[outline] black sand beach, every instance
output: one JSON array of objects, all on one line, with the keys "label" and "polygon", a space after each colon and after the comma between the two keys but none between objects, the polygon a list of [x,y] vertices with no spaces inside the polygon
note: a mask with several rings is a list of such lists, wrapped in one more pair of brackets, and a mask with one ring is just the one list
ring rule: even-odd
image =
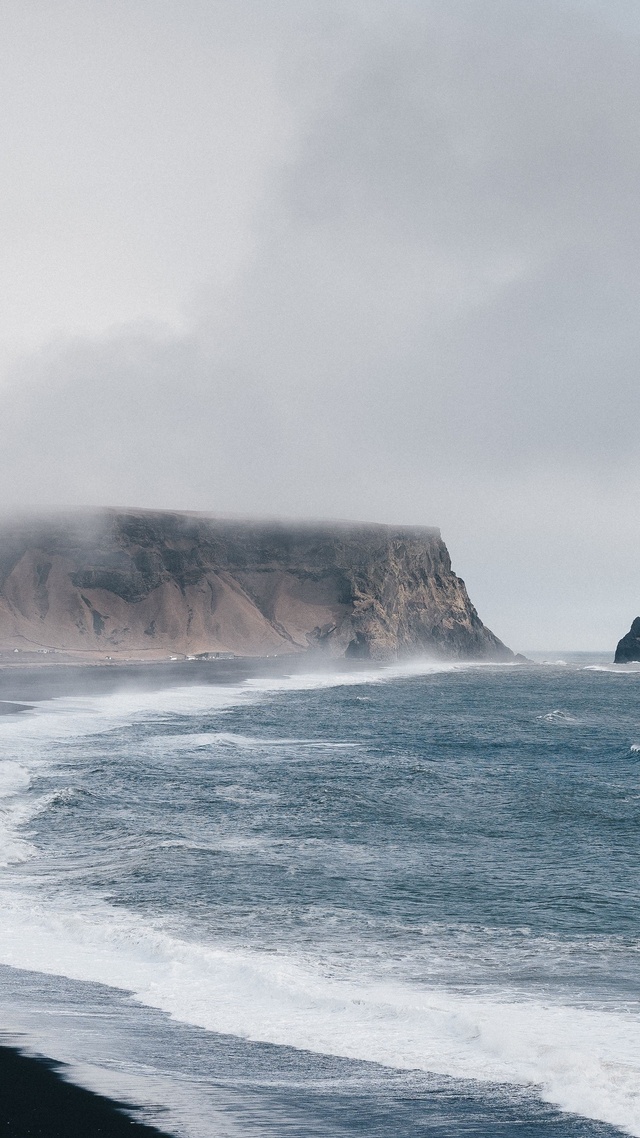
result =
[{"label": "black sand beach", "polygon": [[99,1095],[67,1082],[61,1076],[62,1068],[49,1060],[29,1057],[15,1049],[0,1044],[0,1134],[12,1138],[124,1138],[129,1135],[133,1138],[168,1138],[165,1132],[136,1121],[122,1112],[136,1109],[126,1104],[117,1104]]}]

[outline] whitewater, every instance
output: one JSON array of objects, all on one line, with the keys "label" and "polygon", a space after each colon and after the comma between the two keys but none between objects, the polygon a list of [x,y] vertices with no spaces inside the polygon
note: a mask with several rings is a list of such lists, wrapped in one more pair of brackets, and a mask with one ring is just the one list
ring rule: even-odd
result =
[{"label": "whitewater", "polygon": [[142,1103],[149,1119],[186,1138],[214,1135],[483,1134],[640,1134],[640,1054],[638,852],[640,801],[640,670],[595,659],[571,658],[549,663],[491,666],[431,664],[251,678],[244,682],[56,698],[0,720],[0,1028],[24,1045],[66,1061],[79,1082]]}]

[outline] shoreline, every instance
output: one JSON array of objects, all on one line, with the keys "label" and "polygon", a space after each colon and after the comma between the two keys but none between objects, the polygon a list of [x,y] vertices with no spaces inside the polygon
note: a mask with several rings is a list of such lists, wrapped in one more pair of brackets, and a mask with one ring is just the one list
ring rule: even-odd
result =
[{"label": "shoreline", "polygon": [[[66,696],[107,695],[122,690],[146,691],[194,685],[221,686],[242,682],[248,678],[289,675],[293,672],[326,667],[329,662],[293,655],[285,657],[238,657],[231,659],[209,660],[92,662],[55,660],[32,662],[15,662],[0,661],[0,715],[18,713],[29,709],[33,702]],[[331,661],[331,666],[353,667],[353,662]]]},{"label": "shoreline", "polygon": [[300,653],[290,655],[212,659],[95,662],[51,660],[10,662],[0,659],[0,715],[20,713],[31,709],[34,702],[69,696],[97,696],[113,694],[119,691],[156,691],[187,686],[222,686],[239,684],[249,679],[268,677],[283,677],[298,673],[319,672],[353,672],[385,667],[385,661],[349,659]]},{"label": "shoreline", "polygon": [[21,701],[4,700],[0,699],[0,716],[4,716],[18,714],[33,709],[33,704],[26,703]]},{"label": "shoreline", "polygon": [[0,1084],[3,1090],[0,1105],[0,1132],[8,1138],[88,1138],[95,1135],[105,1138],[173,1138],[169,1133],[131,1117],[137,1109],[134,1105],[115,1101],[67,1080],[64,1076],[65,1065],[48,1058],[25,1054],[19,1047],[0,1042]]}]

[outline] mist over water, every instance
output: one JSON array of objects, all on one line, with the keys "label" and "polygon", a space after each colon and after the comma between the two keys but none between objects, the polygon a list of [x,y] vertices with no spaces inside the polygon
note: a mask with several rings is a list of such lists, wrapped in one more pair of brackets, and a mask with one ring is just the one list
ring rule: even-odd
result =
[{"label": "mist over water", "polygon": [[254,677],[220,687],[198,686],[57,698],[0,722],[2,737],[2,1026],[45,1052],[70,1061],[76,1078],[144,1105],[152,1118],[179,1134],[449,1135],[468,1127],[488,1138],[498,1126],[507,1134],[639,1134],[640,1024],[637,995],[638,755],[640,721],[633,710],[640,673],[592,657],[531,666],[414,665],[334,673]]}]

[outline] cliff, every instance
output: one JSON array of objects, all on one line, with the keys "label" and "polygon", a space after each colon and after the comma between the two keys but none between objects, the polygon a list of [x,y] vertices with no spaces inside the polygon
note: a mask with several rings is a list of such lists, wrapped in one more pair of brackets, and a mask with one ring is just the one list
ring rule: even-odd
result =
[{"label": "cliff", "polygon": [[619,641],[616,650],[614,660],[615,663],[624,663],[640,661],[640,617],[637,617],[632,623],[630,631]]},{"label": "cliff", "polygon": [[437,529],[380,525],[251,523],[215,519],[201,515],[162,512],[109,510],[98,514],[5,521],[0,526],[0,649],[54,649],[111,658],[160,658],[171,653],[232,652],[238,655],[280,655],[313,649],[331,654],[388,659],[419,652],[450,658],[511,659],[512,654],[481,622],[461,580],[452,571],[448,553]]}]

